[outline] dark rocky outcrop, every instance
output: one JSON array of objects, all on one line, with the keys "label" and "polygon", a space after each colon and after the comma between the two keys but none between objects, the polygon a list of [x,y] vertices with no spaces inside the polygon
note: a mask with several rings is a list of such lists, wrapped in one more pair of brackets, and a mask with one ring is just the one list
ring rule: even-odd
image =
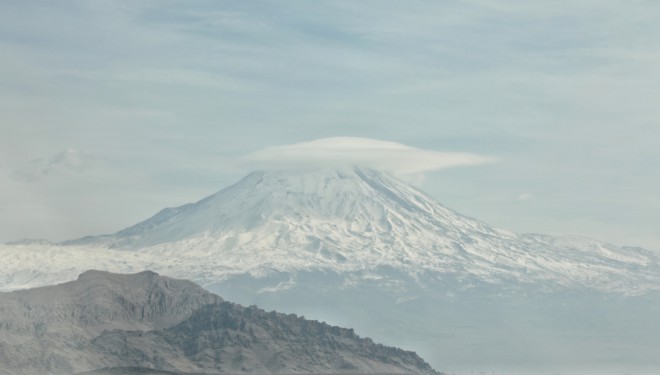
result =
[{"label": "dark rocky outcrop", "polygon": [[377,344],[366,338],[360,338],[353,331],[298,317],[230,303],[190,282],[163,277],[149,271],[127,276],[97,271],[90,271],[81,275],[78,280],[60,285],[0,294],[0,374],[68,374],[85,372],[122,374],[167,373],[177,374],[188,373],[386,373],[435,374],[434,370],[414,353]]}]

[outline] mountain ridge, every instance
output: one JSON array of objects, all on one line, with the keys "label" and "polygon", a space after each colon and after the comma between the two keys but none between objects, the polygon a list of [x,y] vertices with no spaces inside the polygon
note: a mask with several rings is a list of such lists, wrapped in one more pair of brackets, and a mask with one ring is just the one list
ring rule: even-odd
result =
[{"label": "mountain ridge", "polygon": [[329,325],[295,316],[261,310],[255,306],[245,307],[228,302],[188,281],[164,277],[150,271],[133,274],[116,274],[99,271],[87,271],[74,281],[35,289],[0,294],[0,374],[31,374],[36,373],[65,374],[114,367],[149,368],[176,372],[261,373],[296,373],[343,372],[372,373],[381,372],[438,375],[431,367],[414,353],[373,343],[370,339],[358,337],[353,330]]}]

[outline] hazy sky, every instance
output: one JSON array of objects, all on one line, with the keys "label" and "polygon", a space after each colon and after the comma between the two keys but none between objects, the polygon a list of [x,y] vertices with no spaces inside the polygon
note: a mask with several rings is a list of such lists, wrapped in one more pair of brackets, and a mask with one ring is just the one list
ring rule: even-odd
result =
[{"label": "hazy sky", "polygon": [[[501,0],[440,1],[78,1],[2,1],[0,10],[0,242],[29,237],[56,240],[116,231],[146,218],[162,208],[195,201],[234,182],[249,170],[248,159],[265,155],[276,158],[282,146],[331,137],[360,137],[367,149],[378,140],[415,151],[406,159],[411,169],[425,175],[422,188],[447,206],[496,226],[520,232],[586,235],[620,244],[637,245],[660,251],[660,2],[595,0],[525,2]],[[447,169],[442,165],[418,166],[423,156],[438,153],[490,161]]]}]

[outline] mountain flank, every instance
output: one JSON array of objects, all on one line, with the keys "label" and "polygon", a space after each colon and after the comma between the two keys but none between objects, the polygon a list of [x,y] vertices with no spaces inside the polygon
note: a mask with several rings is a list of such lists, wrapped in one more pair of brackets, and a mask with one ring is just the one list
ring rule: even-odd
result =
[{"label": "mountain flank", "polygon": [[215,373],[303,374],[326,373],[349,373],[438,374],[415,353],[377,344],[369,339],[357,336],[352,330],[332,326],[296,316],[264,311],[254,306],[244,307],[228,302],[188,281],[172,279],[147,271],[135,274],[116,274],[89,270],[74,281],[54,286],[0,294],[0,374],[71,374],[85,372],[114,374],[183,373],[209,374]]}]

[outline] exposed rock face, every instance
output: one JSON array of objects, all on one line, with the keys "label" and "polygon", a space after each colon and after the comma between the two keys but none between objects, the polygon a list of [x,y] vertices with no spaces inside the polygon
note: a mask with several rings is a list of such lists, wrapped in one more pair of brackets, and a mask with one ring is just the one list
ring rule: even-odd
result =
[{"label": "exposed rock face", "polygon": [[140,369],[152,369],[183,373],[255,372],[262,373],[326,373],[341,372],[364,373],[401,373],[434,374],[430,366],[414,353],[375,344],[369,339],[360,338],[350,330],[331,326],[292,315],[264,311],[255,307],[246,308],[227,302],[190,282],[163,277],[148,271],[130,275],[122,275],[90,270],[75,281],[55,286],[0,294],[0,374],[68,374],[98,369],[127,367],[129,372],[142,373]]},{"label": "exposed rock face", "polygon": [[80,328],[93,335],[97,334],[106,329],[123,328],[128,324],[136,329],[154,329],[169,326],[182,320],[202,305],[223,301],[220,297],[212,294],[191,282],[167,278],[150,271],[141,272],[136,274],[113,274],[108,272],[92,270],[84,273],[75,281],[53,286],[32,289],[3,294],[0,300],[3,319],[15,323],[11,325],[6,324],[3,328],[19,333],[32,330],[47,332],[51,329],[68,325]]},{"label": "exposed rock face", "polygon": [[130,275],[121,275],[98,271],[89,271],[80,275],[78,280],[54,286],[0,294],[0,373],[14,374],[19,373],[60,373],[94,368],[100,363],[108,363],[102,354],[90,348],[89,342],[104,331],[115,329],[148,330],[161,329],[178,323],[192,314],[197,309],[207,304],[221,302],[221,298],[208,292],[191,282],[171,279],[148,271]]},{"label": "exposed rock face", "polygon": [[196,311],[190,318],[168,329],[148,332],[116,330],[104,333],[93,340],[92,344],[108,356],[115,356],[115,361],[137,366],[146,363],[158,363],[161,369],[181,369],[191,372],[198,372],[210,369],[226,372],[273,373],[328,373],[345,372],[396,373],[433,373],[432,369],[414,353],[373,343],[370,339],[359,338],[352,330],[336,327],[295,316],[269,312],[253,307],[246,308],[225,302],[205,306]]}]

